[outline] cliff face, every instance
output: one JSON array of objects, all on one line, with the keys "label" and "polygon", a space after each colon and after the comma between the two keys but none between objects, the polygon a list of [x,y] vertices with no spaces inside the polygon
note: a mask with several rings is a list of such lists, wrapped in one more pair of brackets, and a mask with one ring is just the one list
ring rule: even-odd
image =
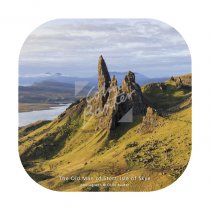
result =
[{"label": "cliff face", "polygon": [[[92,98],[88,104],[88,108],[90,112],[91,109],[92,114],[97,115],[99,119],[99,124],[97,129],[101,129],[108,128],[109,132],[117,127],[120,122],[131,122],[133,115],[144,114],[146,113],[146,105],[143,98],[140,86],[135,82],[135,74],[129,70],[128,74],[125,77],[122,83],[122,87],[118,87],[117,77],[116,79],[114,75],[111,81],[110,76],[105,62],[102,56],[100,56],[98,66],[98,92],[97,97]],[[120,120],[129,112],[130,116],[122,121]]]}]

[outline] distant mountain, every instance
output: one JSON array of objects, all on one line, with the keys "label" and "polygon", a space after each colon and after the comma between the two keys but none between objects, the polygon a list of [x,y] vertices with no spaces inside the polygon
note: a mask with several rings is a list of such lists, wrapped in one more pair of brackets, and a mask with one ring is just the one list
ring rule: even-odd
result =
[{"label": "distant mountain", "polygon": [[44,82],[34,83],[34,85],[28,86],[19,86],[19,103],[56,103],[69,102],[70,100],[74,100],[73,95],[74,90],[74,86],[70,84],[48,81],[42,81]]},{"label": "distant mountain", "polygon": [[[168,77],[152,78],[150,78],[140,73],[134,72],[135,74],[135,79],[138,84],[143,85],[154,82],[163,82],[170,78]],[[127,73],[128,72],[110,72],[110,74],[111,78],[114,74],[117,79],[119,85],[121,85],[124,78]]]},{"label": "distant mountain", "polygon": [[82,81],[87,80],[91,82],[93,82],[95,79],[95,77],[86,78],[82,78],[74,77],[63,75],[59,73],[54,74],[50,74],[49,72],[42,75],[40,75],[34,76],[36,75],[28,76],[20,76],[19,79],[19,85],[22,86],[30,86],[34,84],[35,83],[39,83],[45,81],[50,81],[63,83],[74,84],[76,80],[77,81]]},{"label": "distant mountain", "polygon": [[19,86],[19,103],[57,103],[69,103],[73,102],[79,98],[87,96],[88,92],[91,88],[90,84],[86,84],[83,89],[82,87],[81,89],[75,97],[75,86],[74,82],[70,83],[67,83],[50,80],[44,80],[46,81],[36,82],[32,85],[28,86]]}]

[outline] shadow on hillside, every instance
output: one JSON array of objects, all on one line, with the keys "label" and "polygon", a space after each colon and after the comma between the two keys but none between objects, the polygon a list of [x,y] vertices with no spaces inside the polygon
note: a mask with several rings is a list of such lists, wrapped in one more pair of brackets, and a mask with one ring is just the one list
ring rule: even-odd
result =
[{"label": "shadow on hillside", "polygon": [[136,126],[142,122],[143,118],[143,116],[141,115],[137,115],[133,117],[133,121],[132,123],[128,122],[118,123],[118,126],[114,129],[116,130],[111,130],[109,137],[110,140],[113,140],[118,141],[119,137],[120,138],[132,128]]},{"label": "shadow on hillside", "polygon": [[53,176],[44,174],[37,174],[27,171],[28,175],[35,181],[37,182],[49,179],[53,178]]},{"label": "shadow on hillside", "polygon": [[25,164],[25,162],[42,158],[43,159],[50,159],[54,156],[64,147],[67,136],[68,138],[68,134],[67,132],[63,132],[61,135],[59,132],[54,132],[56,133],[48,133],[39,141],[31,145],[20,157],[23,165]]},{"label": "shadow on hillside", "polygon": [[[191,91],[191,88],[187,88],[183,87],[178,89],[174,86],[169,84],[167,84],[166,88],[162,90],[159,87],[155,86],[147,87],[143,93],[143,95],[147,104],[152,107],[158,110],[165,110],[173,107],[185,101]],[[179,91],[181,95],[177,95],[175,94]]]}]

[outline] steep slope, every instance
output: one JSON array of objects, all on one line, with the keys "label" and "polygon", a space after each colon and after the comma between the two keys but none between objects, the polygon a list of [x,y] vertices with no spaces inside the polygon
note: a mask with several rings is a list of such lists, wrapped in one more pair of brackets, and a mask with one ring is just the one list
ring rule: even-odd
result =
[{"label": "steep slope", "polygon": [[[148,191],[157,190],[167,186],[172,183],[182,174],[188,163],[191,151],[191,92],[190,88],[183,86],[177,86],[176,82],[173,78],[163,83],[154,83],[140,88],[135,82],[133,73],[128,73],[128,77],[125,81],[124,92],[129,91],[129,88],[138,88],[132,97],[121,107],[116,108],[116,96],[120,93],[117,85],[117,81],[114,76],[110,82],[110,90],[100,106],[104,106],[108,103],[108,109],[106,113],[102,112],[95,115],[87,115],[87,108],[90,101],[84,98],[74,103],[64,112],[51,122],[39,122],[20,129],[19,150],[22,163],[27,172],[35,181],[49,189],[61,191]],[[115,118],[116,119],[126,110],[138,106],[131,122],[117,122],[114,126],[110,126]],[[94,110],[100,104],[95,97],[93,100]]]}]

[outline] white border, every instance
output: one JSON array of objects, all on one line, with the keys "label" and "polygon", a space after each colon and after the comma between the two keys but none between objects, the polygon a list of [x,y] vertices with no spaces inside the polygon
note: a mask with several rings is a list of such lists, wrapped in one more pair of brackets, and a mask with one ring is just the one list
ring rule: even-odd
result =
[{"label": "white border", "polygon": [[[95,0],[86,0],[69,1],[59,0],[54,1],[50,0],[20,0],[16,1],[6,0],[0,6],[0,16],[1,36],[0,40],[1,60],[0,78],[1,102],[1,118],[0,122],[1,134],[0,136],[1,146],[0,156],[1,160],[1,201],[0,205],[6,209],[18,208],[23,209],[118,209],[186,209],[195,208],[206,209],[210,202],[209,196],[210,178],[209,162],[210,158],[209,154],[210,148],[209,122],[210,116],[209,106],[210,78],[208,73],[210,70],[210,58],[209,54],[210,40],[210,17],[208,0],[193,1],[183,0],[170,1],[166,0],[149,0],[145,1],[137,0],[129,0],[124,1],[110,0],[103,1]],[[170,186],[162,190],[148,193],[61,193],[50,191],[40,186],[30,179],[23,169],[19,160],[17,148],[17,96],[18,56],[22,45],[25,39],[36,27],[45,22],[53,19],[62,18],[153,18],[168,23],[179,31],[185,39],[191,51],[193,72],[193,150],[191,160],[186,170],[179,180]]]}]

